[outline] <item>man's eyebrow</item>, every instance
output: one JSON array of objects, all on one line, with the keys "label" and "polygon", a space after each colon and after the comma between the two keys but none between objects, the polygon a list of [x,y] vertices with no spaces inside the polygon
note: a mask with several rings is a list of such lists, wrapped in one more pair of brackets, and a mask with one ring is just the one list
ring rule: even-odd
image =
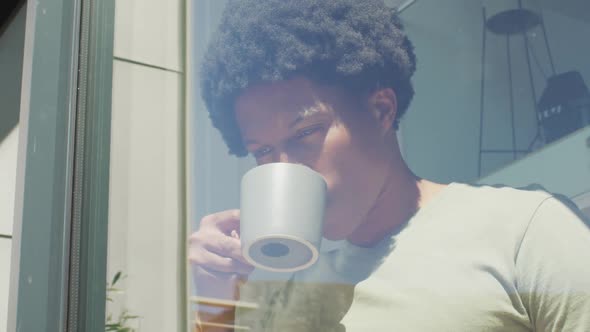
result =
[{"label": "man's eyebrow", "polygon": [[320,113],[320,110],[316,107],[309,107],[299,112],[296,118],[288,127],[288,128],[292,128],[299,123],[306,119],[319,113]]},{"label": "man's eyebrow", "polygon": [[[309,107],[298,112],[297,116],[294,121],[289,124],[288,128],[290,129],[297,125],[299,123],[317,114],[321,113],[319,109],[316,107]],[[244,141],[244,145],[257,144],[259,143],[255,140],[251,139],[248,139]]]}]

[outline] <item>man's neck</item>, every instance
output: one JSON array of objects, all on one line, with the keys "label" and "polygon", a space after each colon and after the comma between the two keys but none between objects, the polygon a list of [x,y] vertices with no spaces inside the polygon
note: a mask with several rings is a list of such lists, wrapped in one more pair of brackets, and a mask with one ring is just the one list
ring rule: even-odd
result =
[{"label": "man's neck", "polygon": [[348,241],[356,245],[364,247],[370,247],[376,244],[395,229],[400,227],[410,219],[417,211],[428,203],[432,197],[439,193],[446,185],[435,183],[415,176],[405,164],[401,164],[401,169],[391,170],[385,183],[373,207],[368,213],[359,227],[348,237]]}]

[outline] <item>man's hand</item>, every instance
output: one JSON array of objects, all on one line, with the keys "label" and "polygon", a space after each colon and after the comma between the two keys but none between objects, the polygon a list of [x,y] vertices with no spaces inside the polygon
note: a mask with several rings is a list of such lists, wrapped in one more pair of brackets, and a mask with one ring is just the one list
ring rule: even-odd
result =
[{"label": "man's hand", "polygon": [[201,220],[199,229],[189,237],[189,259],[192,264],[198,296],[210,297],[227,300],[236,300],[236,289],[238,281],[246,279],[254,268],[245,260],[241,253],[241,243],[239,237],[239,225],[240,217],[239,210],[234,209],[208,215]]}]

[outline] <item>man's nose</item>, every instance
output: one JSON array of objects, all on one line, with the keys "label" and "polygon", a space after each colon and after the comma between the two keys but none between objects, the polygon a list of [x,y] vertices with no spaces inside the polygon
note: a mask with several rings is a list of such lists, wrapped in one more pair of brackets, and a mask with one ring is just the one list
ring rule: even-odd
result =
[{"label": "man's nose", "polygon": [[279,152],[277,156],[277,158],[276,162],[289,163],[294,163],[293,158],[291,158],[289,154],[285,152]]}]

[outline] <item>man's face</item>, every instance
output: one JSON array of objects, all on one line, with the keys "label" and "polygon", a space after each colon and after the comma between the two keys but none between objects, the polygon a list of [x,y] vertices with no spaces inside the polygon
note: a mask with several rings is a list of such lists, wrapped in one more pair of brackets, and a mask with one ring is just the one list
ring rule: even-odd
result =
[{"label": "man's face", "polygon": [[326,238],[334,240],[346,238],[358,227],[372,207],[386,180],[391,152],[391,142],[385,139],[377,116],[371,111],[367,111],[368,104],[358,96],[352,96],[340,89],[318,85],[302,77],[298,77],[290,80],[258,85],[248,89],[236,100],[236,118],[244,141],[248,150],[256,159],[259,165],[275,162],[296,163],[306,165],[322,175],[327,182],[328,192],[324,232]]}]

